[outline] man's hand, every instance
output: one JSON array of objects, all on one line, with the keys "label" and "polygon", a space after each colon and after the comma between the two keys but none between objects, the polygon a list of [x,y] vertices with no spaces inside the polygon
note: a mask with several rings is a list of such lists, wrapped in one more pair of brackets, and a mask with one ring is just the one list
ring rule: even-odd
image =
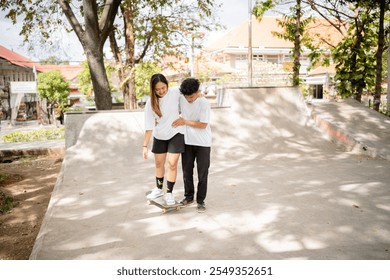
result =
[{"label": "man's hand", "polygon": [[172,123],[172,127],[176,128],[176,127],[180,126],[185,125],[185,120],[182,118],[180,118],[176,120]]}]

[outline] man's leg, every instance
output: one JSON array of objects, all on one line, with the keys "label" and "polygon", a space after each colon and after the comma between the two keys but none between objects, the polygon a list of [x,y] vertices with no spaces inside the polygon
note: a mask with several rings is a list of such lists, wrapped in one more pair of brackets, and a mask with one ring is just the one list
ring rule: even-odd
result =
[{"label": "man's leg", "polygon": [[183,178],[184,184],[185,194],[184,194],[187,201],[192,201],[194,198],[194,188],[193,175],[194,163],[195,157],[193,153],[193,146],[189,145],[186,145],[185,151],[182,155],[182,162]]},{"label": "man's leg", "polygon": [[207,195],[208,177],[210,162],[210,154],[211,148],[209,147],[196,147],[196,157],[197,165],[198,179],[197,194],[197,198],[196,196],[197,203],[203,203]]}]

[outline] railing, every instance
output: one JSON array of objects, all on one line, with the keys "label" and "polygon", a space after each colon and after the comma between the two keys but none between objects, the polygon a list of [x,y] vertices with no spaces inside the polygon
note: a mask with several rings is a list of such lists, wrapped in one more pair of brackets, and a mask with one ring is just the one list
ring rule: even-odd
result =
[{"label": "railing", "polygon": [[[210,96],[206,95],[210,102],[212,107],[221,107],[230,106],[229,101],[229,97],[226,93],[226,88],[248,87],[248,77],[245,75],[237,75],[228,82],[225,82],[221,84],[215,85],[214,90],[215,95]],[[252,87],[279,87],[292,86],[292,73],[265,73],[259,74],[253,77],[252,83]]]},{"label": "railing", "polygon": [[[257,87],[278,86],[292,86],[292,73],[263,73],[252,76],[252,87]],[[232,80],[228,82],[223,84],[224,87],[248,87],[249,83],[248,76],[246,75],[236,75]]]}]

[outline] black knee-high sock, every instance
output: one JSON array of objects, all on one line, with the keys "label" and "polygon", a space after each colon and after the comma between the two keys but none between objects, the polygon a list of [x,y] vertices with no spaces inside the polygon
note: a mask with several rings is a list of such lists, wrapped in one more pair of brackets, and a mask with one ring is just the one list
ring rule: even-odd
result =
[{"label": "black knee-high sock", "polygon": [[168,193],[172,193],[175,183],[176,182],[173,182],[167,181],[167,191]]},{"label": "black knee-high sock", "polygon": [[156,184],[157,188],[162,189],[163,187],[164,177],[160,178],[156,177]]}]

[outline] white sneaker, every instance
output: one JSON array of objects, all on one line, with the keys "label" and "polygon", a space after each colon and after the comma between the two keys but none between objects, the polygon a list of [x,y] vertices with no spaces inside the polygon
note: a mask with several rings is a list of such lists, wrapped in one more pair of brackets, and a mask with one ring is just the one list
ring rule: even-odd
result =
[{"label": "white sneaker", "polygon": [[173,194],[171,193],[166,193],[165,198],[166,204],[169,205],[173,205],[175,204],[175,200]]},{"label": "white sneaker", "polygon": [[156,187],[151,191],[151,193],[146,196],[148,200],[149,199],[155,199],[159,197],[164,195],[164,191],[163,190]]}]

